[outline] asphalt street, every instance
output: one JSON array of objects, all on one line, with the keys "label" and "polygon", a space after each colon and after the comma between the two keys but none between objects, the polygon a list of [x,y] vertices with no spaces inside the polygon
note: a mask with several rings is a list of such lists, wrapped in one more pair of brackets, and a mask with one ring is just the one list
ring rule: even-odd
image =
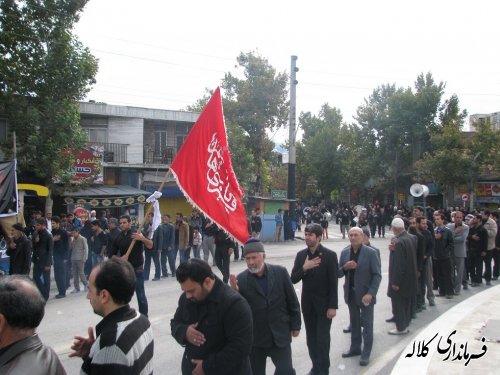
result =
[{"label": "asphalt street", "polygon": [[[382,279],[375,308],[374,335],[374,344],[370,364],[366,367],[359,367],[359,357],[343,359],[341,354],[349,349],[350,335],[342,332],[349,320],[347,307],[344,302],[342,287],[344,279],[339,279],[339,309],[331,327],[331,374],[390,374],[400,354],[419,332],[444,312],[470,296],[481,291],[484,287],[466,290],[451,300],[436,298],[436,307],[427,306],[427,310],[417,315],[417,319],[412,321],[409,334],[405,336],[390,336],[387,332],[394,327],[394,323],[386,323],[385,319],[392,317],[390,300],[387,296],[388,245],[392,235],[386,232],[386,238],[372,238],[372,245],[380,249],[382,264]],[[96,325],[102,318],[94,314],[85,293],[70,294],[64,299],[54,300],[56,292],[54,282],[50,300],[47,302],[45,317],[38,331],[43,342],[54,348],[69,374],[77,374],[81,365],[81,359],[68,357],[73,336],[78,335],[87,335],[87,327]],[[170,335],[170,321],[174,314],[181,291],[175,278],[169,277],[156,282],[146,281],[145,286],[149,304],[149,317],[153,327],[155,341],[154,374],[176,375],[180,373],[180,365],[183,349]],[[277,243],[265,243],[267,262],[284,266],[291,272],[296,252],[306,246],[300,238],[294,241]],[[311,364],[307,350],[304,327],[299,336],[293,340],[292,346],[294,366],[298,375],[305,374],[310,370]],[[330,238],[322,241],[325,246],[335,251],[339,257],[341,249],[349,245],[348,239],[342,239],[337,225],[333,224],[330,228]],[[231,262],[231,273],[238,273],[246,269],[245,261]],[[269,359],[267,369],[268,374],[274,374],[274,366]],[[300,301],[301,283],[295,285],[298,296]],[[137,309],[137,303],[134,296],[131,305]],[[221,277],[220,272],[214,267],[216,274]],[[296,236],[302,236],[299,231]]]}]

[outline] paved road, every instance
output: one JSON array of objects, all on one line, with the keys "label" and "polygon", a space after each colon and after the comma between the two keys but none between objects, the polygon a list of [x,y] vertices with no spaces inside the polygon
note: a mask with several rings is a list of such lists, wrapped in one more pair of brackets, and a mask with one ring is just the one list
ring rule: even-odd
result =
[{"label": "paved road", "polygon": [[[340,373],[348,375],[361,373],[372,374],[389,374],[401,352],[413,339],[418,332],[448,309],[475,293],[479,292],[481,288],[470,289],[451,300],[436,298],[437,306],[433,307],[427,306],[427,311],[419,314],[410,327],[410,334],[402,337],[391,336],[386,333],[395,326],[384,321],[391,316],[390,300],[386,295],[387,283],[388,253],[387,248],[392,235],[386,233],[386,238],[374,238],[372,244],[381,250],[383,276],[377,299],[378,303],[375,308],[374,341],[371,363],[365,368],[358,366],[359,357],[345,359],[341,358],[341,353],[349,349],[350,335],[342,333],[342,328],[348,325],[348,311],[342,296],[343,278],[339,283],[339,309],[331,327],[332,342],[331,347],[331,373]],[[55,289],[47,305],[45,317],[39,329],[39,333],[43,341],[51,346],[56,350],[69,374],[78,374],[81,363],[80,359],[68,358],[73,335],[86,335],[88,326],[97,324],[100,320],[93,312],[83,292],[60,300],[53,299]],[[155,374],[175,375],[180,373],[180,363],[183,350],[170,335],[170,320],[174,314],[181,291],[178,284],[174,278],[169,277],[158,282],[146,282],[146,292],[149,302],[150,319],[153,327],[155,342],[154,370]],[[265,244],[268,262],[283,265],[290,271],[297,251],[305,247],[304,241],[296,240],[291,242],[275,244],[270,243]],[[294,365],[298,375],[307,373],[312,367],[308,356],[304,330],[294,340],[292,346]],[[322,243],[339,254],[348,243],[347,239],[343,240],[339,234],[338,226],[332,224],[329,229],[332,235]],[[245,262],[231,262],[231,273],[238,273],[245,269]],[[274,366],[268,361],[268,374],[274,373]],[[295,286],[300,299],[301,283]],[[135,296],[131,305],[137,309]]]}]

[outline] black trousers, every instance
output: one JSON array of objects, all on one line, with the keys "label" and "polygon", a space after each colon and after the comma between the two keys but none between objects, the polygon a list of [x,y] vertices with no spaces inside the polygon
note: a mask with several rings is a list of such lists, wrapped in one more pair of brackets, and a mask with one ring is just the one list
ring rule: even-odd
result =
[{"label": "black trousers", "polygon": [[379,238],[381,236],[385,237],[385,224],[383,225],[379,224],[377,225],[378,231]]},{"label": "black trousers", "polygon": [[329,357],[330,351],[330,331],[332,320],[326,317],[326,311],[320,315],[314,313],[310,314],[304,314],[304,322],[306,330],[306,338],[309,354],[313,367],[313,371],[315,374],[328,375],[329,373],[330,361]]},{"label": "black trousers", "polygon": [[411,311],[412,297],[403,297],[400,296],[396,297],[391,297],[392,309],[395,320],[397,331],[403,331],[407,329],[410,323],[411,319]]},{"label": "black trousers", "polygon": [[484,262],[484,279],[487,281],[491,281],[492,277],[492,269],[493,249],[486,251],[486,256],[482,258]]},{"label": "black trousers", "polygon": [[493,251],[493,257],[494,263],[493,272],[493,276],[494,278],[498,278],[500,275],[500,263],[499,265],[500,259],[500,248],[495,248]]},{"label": "black trousers", "polygon": [[427,266],[424,262],[424,264],[421,271],[420,272],[420,276],[418,279],[418,286],[417,301],[416,306],[417,304],[417,309],[425,305],[426,281],[425,283],[426,276]]},{"label": "black trousers", "polygon": [[58,291],[58,295],[66,295],[67,283],[66,285],[67,271],[66,262],[64,258],[56,256],[53,257],[54,263],[54,276]]},{"label": "black trousers", "polygon": [[33,271],[33,279],[37,287],[45,300],[49,299],[50,286],[51,280],[50,273],[51,275],[50,269],[46,272],[44,265],[34,264]]},{"label": "black trousers", "polygon": [[281,348],[275,346],[268,348],[253,347],[250,355],[250,359],[253,375],[266,375],[266,363],[267,357],[270,357],[275,367],[274,375],[295,375],[296,373],[293,367],[292,362],[291,347],[289,344],[288,346]]},{"label": "black trousers", "polygon": [[469,254],[470,260],[469,264],[470,268],[469,270],[471,278],[471,282],[481,284],[482,282],[483,264],[483,257],[482,257],[480,252],[472,252]]},{"label": "black trousers", "polygon": [[230,267],[229,262],[230,264],[230,257],[226,248],[217,248],[216,246],[214,257],[215,262],[218,268],[219,269],[223,276],[223,282],[227,284],[229,280]]},{"label": "black trousers", "polygon": [[436,269],[437,277],[437,282],[440,295],[453,295],[454,291],[452,277],[452,271],[451,258],[445,258],[443,259],[436,259],[434,265]]}]

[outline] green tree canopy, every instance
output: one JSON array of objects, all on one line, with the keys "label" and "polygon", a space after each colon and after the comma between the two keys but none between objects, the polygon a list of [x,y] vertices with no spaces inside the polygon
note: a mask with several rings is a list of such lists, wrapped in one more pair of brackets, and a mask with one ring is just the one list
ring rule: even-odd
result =
[{"label": "green tree canopy", "polygon": [[409,178],[414,174],[413,165],[427,149],[430,132],[436,125],[437,113],[445,85],[442,83],[436,84],[431,74],[419,75],[413,88],[396,88],[396,85],[383,85],[375,89],[369,98],[357,111],[357,120],[360,126],[372,134],[377,146],[374,156],[392,178],[394,201],[396,201],[399,178],[404,175]]},{"label": "green tree canopy", "polygon": [[288,117],[287,89],[288,77],[287,73],[279,73],[269,64],[268,60],[253,52],[239,54],[237,59],[238,65],[243,68],[243,78],[238,77],[230,73],[226,73],[221,86],[225,93],[224,107],[226,123],[241,127],[247,136],[247,146],[253,156],[253,172],[256,180],[255,187],[256,191],[262,193],[269,186],[269,172],[266,166],[271,157],[274,146],[266,132],[283,126],[287,123]]},{"label": "green tree canopy", "polygon": [[[69,182],[72,156],[68,150],[80,150],[86,138],[79,124],[79,114],[77,101],[82,99],[95,81],[97,62],[88,49],[84,47],[72,33],[74,25],[78,20],[87,0],[4,0],[0,6],[0,53],[3,57],[0,61],[0,113],[8,119],[9,132],[16,132],[18,165],[22,176],[34,178],[51,185],[55,178],[64,183]],[[12,149],[8,144],[5,150],[8,154]]]}]

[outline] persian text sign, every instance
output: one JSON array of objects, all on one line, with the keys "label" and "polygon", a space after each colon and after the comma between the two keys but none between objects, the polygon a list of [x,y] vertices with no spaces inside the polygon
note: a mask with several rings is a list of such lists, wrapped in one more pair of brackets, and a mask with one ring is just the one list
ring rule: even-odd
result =
[{"label": "persian text sign", "polygon": [[103,183],[103,177],[101,165],[102,163],[102,150],[95,146],[91,146],[93,147],[89,149],[84,149],[79,153],[75,157],[75,161],[73,169],[73,182],[77,182],[81,180],[91,178],[89,177],[96,176],[92,183]]}]

